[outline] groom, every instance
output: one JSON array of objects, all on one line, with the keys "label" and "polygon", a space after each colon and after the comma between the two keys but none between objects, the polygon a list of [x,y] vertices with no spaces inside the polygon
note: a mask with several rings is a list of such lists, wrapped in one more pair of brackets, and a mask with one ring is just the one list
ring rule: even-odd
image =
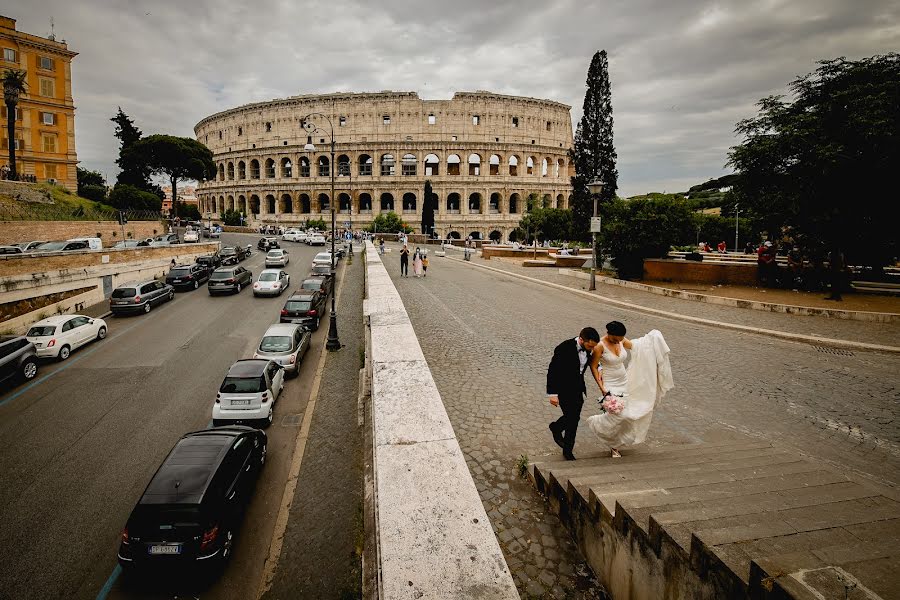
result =
[{"label": "groom", "polygon": [[575,438],[586,391],[584,380],[584,373],[590,362],[591,352],[601,339],[597,330],[591,327],[585,327],[577,337],[563,341],[555,348],[553,357],[548,368],[546,390],[551,405],[561,407],[562,417],[548,425],[554,440],[563,450],[564,457],[568,460],[575,460],[573,453]]}]

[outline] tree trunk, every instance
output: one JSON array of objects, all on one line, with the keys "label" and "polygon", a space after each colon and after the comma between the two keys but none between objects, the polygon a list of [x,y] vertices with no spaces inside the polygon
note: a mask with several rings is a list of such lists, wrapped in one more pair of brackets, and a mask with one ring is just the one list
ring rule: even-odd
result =
[{"label": "tree trunk", "polygon": [[7,117],[8,147],[10,166],[9,180],[18,180],[16,165],[15,119],[16,107],[15,103],[6,102],[7,110]]}]

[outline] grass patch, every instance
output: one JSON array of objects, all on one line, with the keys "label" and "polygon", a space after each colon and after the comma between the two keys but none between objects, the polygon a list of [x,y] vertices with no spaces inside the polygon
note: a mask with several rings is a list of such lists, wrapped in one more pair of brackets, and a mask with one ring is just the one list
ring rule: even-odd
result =
[{"label": "grass patch", "polygon": [[530,462],[528,457],[526,454],[522,454],[516,461],[516,469],[518,473],[521,478],[526,478],[528,470],[529,462]]}]

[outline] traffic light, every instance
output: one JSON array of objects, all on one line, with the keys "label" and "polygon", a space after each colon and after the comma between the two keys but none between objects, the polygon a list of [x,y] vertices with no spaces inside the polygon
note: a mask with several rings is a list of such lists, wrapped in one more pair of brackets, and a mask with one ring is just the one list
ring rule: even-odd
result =
[{"label": "traffic light", "polygon": [[128,222],[125,211],[119,211],[118,214],[118,222],[120,225],[124,225]]}]

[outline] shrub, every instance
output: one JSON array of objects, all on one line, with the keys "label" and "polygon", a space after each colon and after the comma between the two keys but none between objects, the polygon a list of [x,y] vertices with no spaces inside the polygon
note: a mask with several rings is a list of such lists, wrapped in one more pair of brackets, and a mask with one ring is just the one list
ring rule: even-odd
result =
[{"label": "shrub", "polygon": [[109,195],[108,202],[113,207],[123,210],[146,210],[158,212],[162,209],[162,200],[156,195],[125,184],[117,184]]},{"label": "shrub", "polygon": [[105,186],[101,185],[83,185],[79,191],[79,195],[84,198],[100,203],[107,203],[107,190]]}]

